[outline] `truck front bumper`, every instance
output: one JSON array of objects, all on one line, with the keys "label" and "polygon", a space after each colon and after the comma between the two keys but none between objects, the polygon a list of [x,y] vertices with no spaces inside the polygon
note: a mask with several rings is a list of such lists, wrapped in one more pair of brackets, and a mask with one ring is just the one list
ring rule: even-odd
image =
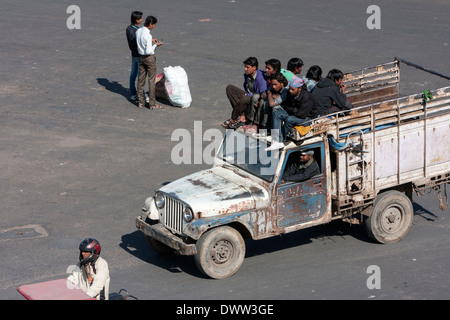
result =
[{"label": "truck front bumper", "polygon": [[143,219],[141,215],[136,218],[136,227],[142,232],[146,235],[162,243],[175,250],[177,254],[184,255],[193,255],[197,253],[196,244],[186,244],[183,240],[172,233],[169,230],[159,223],[153,225],[147,224]]}]

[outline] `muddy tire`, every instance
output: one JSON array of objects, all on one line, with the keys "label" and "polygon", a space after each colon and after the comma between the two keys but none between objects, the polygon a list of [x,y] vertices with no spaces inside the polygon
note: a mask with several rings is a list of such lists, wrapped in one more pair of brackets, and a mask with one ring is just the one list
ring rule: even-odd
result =
[{"label": "muddy tire", "polygon": [[370,237],[381,243],[389,243],[401,240],[408,232],[411,226],[413,218],[413,207],[409,198],[403,193],[396,191],[387,191],[387,192],[380,194],[375,201],[373,210],[370,216],[365,221],[365,227]]},{"label": "muddy tire", "polygon": [[200,271],[201,271],[208,276],[215,279],[223,279],[232,276],[241,266],[245,256],[245,243],[239,232],[232,228],[227,226],[222,226],[208,231],[200,238],[196,245],[197,249],[197,253],[195,256],[195,262]]}]

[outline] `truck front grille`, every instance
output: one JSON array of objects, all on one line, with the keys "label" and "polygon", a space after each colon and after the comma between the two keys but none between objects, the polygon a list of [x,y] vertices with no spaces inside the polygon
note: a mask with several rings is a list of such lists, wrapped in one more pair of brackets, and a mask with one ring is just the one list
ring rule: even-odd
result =
[{"label": "truck front grille", "polygon": [[184,204],[177,200],[172,198],[169,196],[165,195],[165,205],[163,209],[163,213],[161,219],[161,223],[174,232],[182,235],[183,222],[183,218]]}]

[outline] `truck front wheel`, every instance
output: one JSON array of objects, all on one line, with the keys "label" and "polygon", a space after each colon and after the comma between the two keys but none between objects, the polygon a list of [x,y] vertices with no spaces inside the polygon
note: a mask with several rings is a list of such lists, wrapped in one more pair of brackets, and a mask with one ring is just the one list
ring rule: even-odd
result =
[{"label": "truck front wheel", "polygon": [[245,244],[243,239],[239,232],[232,228],[227,226],[222,226],[208,231],[200,238],[196,245],[197,247],[197,253],[195,256],[195,262],[200,271],[211,278],[220,279],[226,278],[231,276],[240,268],[245,256]]},{"label": "truck front wheel", "polygon": [[411,226],[413,218],[413,207],[409,198],[404,194],[398,191],[392,190],[394,191],[388,191],[378,196],[374,204],[373,210],[370,216],[365,221],[365,226],[368,233],[373,239],[381,243],[389,243],[398,241],[406,235]]}]

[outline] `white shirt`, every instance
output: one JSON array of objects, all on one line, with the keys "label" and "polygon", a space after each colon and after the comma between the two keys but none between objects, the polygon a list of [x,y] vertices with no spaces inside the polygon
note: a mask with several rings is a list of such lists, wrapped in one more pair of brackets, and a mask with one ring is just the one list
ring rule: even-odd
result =
[{"label": "white shirt", "polygon": [[[108,264],[102,257],[99,257],[95,263],[96,274],[94,272],[91,264],[86,265],[82,266],[78,263],[76,268],[74,269],[72,273],[67,279],[75,284],[87,294],[92,297],[100,301],[100,294],[102,290],[107,301],[109,297],[109,286],[110,280]],[[93,279],[90,283],[88,276],[89,274]]]},{"label": "white shirt", "polygon": [[149,29],[145,27],[140,27],[136,32],[136,38],[138,51],[140,55],[152,55],[155,53],[155,49],[157,45],[152,42],[153,39]]}]

